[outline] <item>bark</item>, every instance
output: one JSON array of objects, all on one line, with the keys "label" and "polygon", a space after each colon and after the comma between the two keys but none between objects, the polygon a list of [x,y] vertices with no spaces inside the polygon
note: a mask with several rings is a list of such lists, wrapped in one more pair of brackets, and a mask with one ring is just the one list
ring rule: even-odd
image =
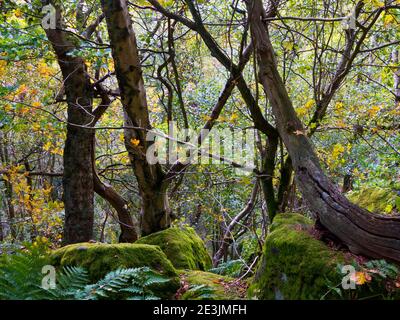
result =
[{"label": "bark", "polygon": [[[116,70],[116,74],[121,94],[121,99],[125,114],[125,121],[128,126],[139,127],[143,130],[135,130],[131,129],[125,130],[125,143],[137,181],[141,200],[141,229],[143,236],[169,227],[170,223],[167,189],[168,185],[164,180],[164,174],[160,164],[150,165],[146,159],[146,152],[151,143],[146,141],[147,130],[151,130],[146,95],[136,40],[127,6],[127,1],[123,0],[114,1],[108,0],[102,0],[101,4],[106,18],[109,36]],[[140,141],[138,146],[132,145],[132,139]]]},{"label": "bark", "polygon": [[275,193],[273,183],[274,172],[275,166],[275,161],[278,148],[279,141],[278,137],[270,137],[268,140],[268,145],[264,153],[262,163],[262,176],[260,180],[262,188],[268,211],[269,221],[272,222],[275,216],[278,212],[278,204],[275,197]]},{"label": "bark", "polygon": [[395,68],[394,77],[394,85],[395,103],[396,108],[400,103],[400,67],[398,67],[399,63],[399,50],[396,48],[395,48],[392,53],[392,59],[393,65],[398,66]]},{"label": "bark", "polygon": [[292,162],[290,156],[288,156],[284,162],[282,167],[280,171],[280,185],[279,183],[277,202],[278,204],[279,212],[285,212],[287,206],[290,193],[290,189],[292,184],[293,176],[293,171]]},{"label": "bark", "polygon": [[7,218],[9,226],[12,239],[16,239],[17,237],[17,232],[16,215],[15,208],[13,202],[13,188],[12,184],[8,181],[4,181],[5,187],[5,201],[7,208]]},{"label": "bark", "polygon": [[2,242],[4,238],[3,229],[3,222],[2,213],[0,210],[0,242]]},{"label": "bark", "polygon": [[273,113],[275,115],[278,131],[291,157],[298,187],[312,212],[322,225],[335,235],[348,246],[350,250],[357,254],[361,254],[375,258],[386,258],[400,262],[400,217],[390,217],[371,213],[354,205],[345,198],[323,171],[309,139],[306,135],[303,125],[297,116],[283,81],[278,71],[273,48],[271,43],[266,25],[262,21],[263,9],[262,0],[248,1],[248,8],[251,24],[251,30],[256,47],[259,64],[260,80],[271,104]]},{"label": "bark", "polygon": [[353,188],[353,176],[351,174],[347,174],[344,176],[343,183],[342,192],[345,193],[346,193],[352,190]]},{"label": "bark", "polygon": [[66,98],[68,106],[68,117],[67,136],[64,149],[64,172],[63,179],[65,216],[63,243],[66,244],[89,241],[93,236],[94,208],[93,202],[94,198],[92,162],[92,151],[93,131],[72,125],[89,125],[93,119],[91,115],[93,92],[85,63],[81,57],[74,57],[71,53],[76,47],[73,41],[68,34],[62,30],[63,26],[60,7],[50,1],[43,1],[43,5],[51,3],[56,7],[57,17],[56,29],[45,29],[46,34],[55,52],[63,76]]}]

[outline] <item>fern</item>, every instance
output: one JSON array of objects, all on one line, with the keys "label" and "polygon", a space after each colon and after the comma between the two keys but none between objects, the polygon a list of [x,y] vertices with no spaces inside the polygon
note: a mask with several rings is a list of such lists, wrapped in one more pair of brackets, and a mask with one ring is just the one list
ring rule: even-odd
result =
[{"label": "fern", "polygon": [[40,287],[42,278],[43,276],[41,272],[42,267],[46,264],[45,258],[39,255],[27,253],[19,252],[15,254],[1,257],[0,262],[0,299],[17,300],[46,299],[48,294]]},{"label": "fern", "polygon": [[365,267],[369,269],[376,270],[377,274],[383,278],[386,279],[386,278],[395,279],[398,277],[399,271],[397,267],[395,265],[391,264],[384,260],[372,260],[366,263],[365,262]]},{"label": "fern", "polygon": [[21,252],[11,255],[4,255],[0,256],[0,300],[88,300],[111,299],[148,300],[152,300],[159,299],[152,290],[155,286],[171,281],[147,267],[127,269],[120,269],[110,272],[103,278],[96,283],[91,284],[88,273],[85,269],[78,267],[65,267],[57,274],[56,281],[56,288],[52,289],[42,288],[41,284],[43,278],[42,267],[47,264],[47,259],[38,252]]},{"label": "fern", "polygon": [[242,260],[231,260],[226,262],[218,264],[218,267],[213,268],[207,271],[217,274],[234,277],[238,277],[241,273],[245,265]]},{"label": "fern", "polygon": [[158,296],[155,296],[151,288],[152,287],[165,283],[169,281],[169,279],[161,276],[157,273],[147,267],[136,269],[138,270],[133,276],[133,280],[130,287],[123,290],[124,292],[133,293],[136,295],[129,297],[129,300],[159,300]]},{"label": "fern", "polygon": [[191,285],[186,293],[187,297],[194,297],[198,300],[212,300],[215,296],[215,291],[212,287],[205,285]]},{"label": "fern", "polygon": [[138,272],[137,269],[119,269],[109,273],[102,279],[96,283],[91,285],[87,285],[82,291],[77,292],[76,298],[80,299],[89,300],[95,300],[115,297],[124,288],[128,286],[130,281],[134,275]]},{"label": "fern", "polygon": [[64,267],[61,273],[58,274],[57,279],[57,284],[55,289],[42,289],[48,293],[48,300],[74,300],[78,294],[86,286],[90,283],[88,272],[84,269],[80,267]]}]

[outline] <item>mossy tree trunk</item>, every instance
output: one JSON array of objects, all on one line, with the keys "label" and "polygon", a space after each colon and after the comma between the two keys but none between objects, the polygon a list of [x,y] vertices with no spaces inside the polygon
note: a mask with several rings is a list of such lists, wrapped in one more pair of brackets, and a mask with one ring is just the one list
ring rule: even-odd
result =
[{"label": "mossy tree trunk", "polygon": [[329,178],[324,173],[310,141],[306,134],[305,130],[294,109],[283,81],[278,70],[274,51],[269,36],[268,30],[263,20],[265,15],[262,0],[252,0],[247,3],[250,20],[252,36],[255,42],[259,67],[259,78],[271,104],[279,133],[290,155],[296,176],[296,182],[304,198],[308,203],[309,207],[321,223],[325,227],[339,238],[355,253],[377,258],[386,258],[400,262],[400,217],[390,217],[374,214],[358,207],[347,200]]},{"label": "mossy tree trunk", "polygon": [[[125,115],[125,124],[130,128],[125,130],[125,143],[137,181],[142,204],[141,219],[141,229],[143,236],[170,227],[170,213],[167,192],[168,182],[164,179],[165,175],[160,164],[149,164],[146,158],[146,153],[152,142],[145,141],[147,132],[152,129],[150,123],[145,88],[135,34],[132,25],[127,6],[127,2],[123,0],[114,1],[110,0],[102,0],[101,3],[106,19],[111,46]],[[132,141],[138,141],[134,145]]]}]

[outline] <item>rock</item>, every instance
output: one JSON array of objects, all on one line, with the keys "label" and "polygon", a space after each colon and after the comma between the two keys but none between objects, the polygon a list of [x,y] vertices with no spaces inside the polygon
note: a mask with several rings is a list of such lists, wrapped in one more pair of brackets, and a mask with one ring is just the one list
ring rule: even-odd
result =
[{"label": "rock", "polygon": [[136,268],[146,266],[171,279],[170,281],[153,290],[161,297],[166,298],[172,298],[180,286],[180,284],[177,272],[166,256],[159,247],[145,244],[109,244],[79,243],[66,246],[52,252],[50,258],[53,265],[57,267],[72,266],[80,266],[88,270],[91,279],[94,283],[104,277],[109,272],[121,268]]},{"label": "rock", "polygon": [[211,258],[207,251],[204,243],[200,237],[197,234],[193,228],[187,227],[174,227],[150,235],[139,239],[136,243],[141,244],[158,245],[168,258],[177,269],[201,270],[205,271],[211,268],[212,264]]},{"label": "rock", "polygon": [[337,270],[337,264],[345,262],[344,255],[331,249],[322,242],[314,238],[308,231],[313,225],[311,220],[299,214],[281,214],[276,216],[270,228],[270,233],[267,238],[263,250],[263,254],[248,292],[248,298],[253,299],[274,299],[278,300],[307,299],[319,299],[329,290],[326,279],[336,284],[341,282],[342,277]]},{"label": "rock", "polygon": [[180,300],[239,300],[245,298],[246,286],[241,282],[236,283],[235,279],[229,277],[207,272],[185,270],[187,271],[181,271],[181,280],[187,288],[180,298]]}]

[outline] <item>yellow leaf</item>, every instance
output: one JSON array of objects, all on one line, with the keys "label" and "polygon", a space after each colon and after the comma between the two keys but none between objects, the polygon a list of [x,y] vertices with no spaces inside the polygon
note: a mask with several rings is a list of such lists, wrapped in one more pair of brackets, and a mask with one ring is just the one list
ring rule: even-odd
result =
[{"label": "yellow leaf", "polygon": [[292,51],[294,48],[294,43],[290,41],[284,41],[282,44],[283,48],[287,50],[288,51]]},{"label": "yellow leaf", "polygon": [[232,123],[236,121],[237,120],[239,116],[235,113],[234,112],[231,116],[229,121]]},{"label": "yellow leaf", "polygon": [[22,11],[18,8],[14,10],[14,15],[18,18],[22,17]]},{"label": "yellow leaf", "polygon": [[308,110],[312,108],[315,104],[315,100],[313,99],[310,100],[306,103],[304,107]]},{"label": "yellow leaf", "polygon": [[140,142],[140,140],[134,138],[133,137],[130,141],[133,146],[135,147],[139,146]]},{"label": "yellow leaf", "polygon": [[342,102],[337,102],[335,106],[335,110],[337,111],[341,111],[344,107],[344,103]]},{"label": "yellow leaf", "polygon": [[45,151],[49,151],[51,149],[52,143],[51,142],[47,142],[43,147],[43,148]]},{"label": "yellow leaf", "polygon": [[395,21],[395,18],[392,16],[394,15],[388,14],[384,16],[384,25],[385,29],[387,27]]},{"label": "yellow leaf", "polygon": [[381,109],[381,106],[372,106],[367,112],[370,117],[372,117],[376,116]]},{"label": "yellow leaf", "polygon": [[335,159],[337,159],[340,155],[344,153],[345,149],[343,145],[339,144],[335,144],[337,145],[334,145],[332,153],[332,157]]}]

